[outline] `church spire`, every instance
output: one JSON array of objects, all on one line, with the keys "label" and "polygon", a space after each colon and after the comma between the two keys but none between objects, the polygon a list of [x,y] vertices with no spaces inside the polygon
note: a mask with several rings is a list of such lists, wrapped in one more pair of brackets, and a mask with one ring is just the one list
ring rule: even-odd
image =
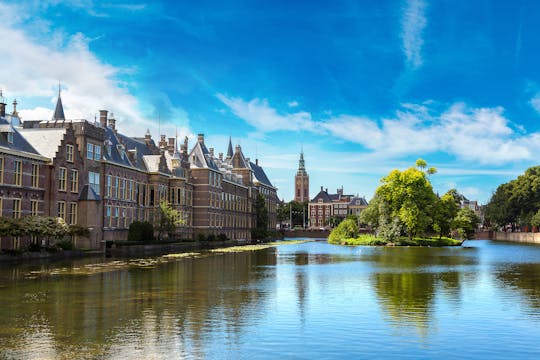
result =
[{"label": "church spire", "polygon": [[227,154],[227,158],[232,158],[234,154],[233,150],[232,141],[231,137],[229,137],[229,141]]},{"label": "church spire", "polygon": [[59,82],[58,89],[58,97],[54,114],[52,120],[56,121],[60,120],[65,121],[65,117],[61,98],[61,85]]},{"label": "church spire", "polygon": [[298,173],[301,174],[305,174],[306,172],[305,167],[305,163],[304,158],[303,147],[300,154],[299,164]]}]

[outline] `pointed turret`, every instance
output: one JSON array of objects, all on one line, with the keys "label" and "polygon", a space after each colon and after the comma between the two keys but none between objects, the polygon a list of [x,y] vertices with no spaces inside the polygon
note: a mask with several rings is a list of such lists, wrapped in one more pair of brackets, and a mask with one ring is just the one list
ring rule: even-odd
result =
[{"label": "pointed turret", "polygon": [[227,155],[227,159],[231,159],[233,156],[234,155],[233,150],[232,141],[230,136],[229,141]]},{"label": "pointed turret", "polygon": [[52,120],[56,121],[61,120],[61,121],[65,121],[64,109],[63,108],[61,97],[61,87],[59,83],[58,96],[58,97],[54,114]]}]

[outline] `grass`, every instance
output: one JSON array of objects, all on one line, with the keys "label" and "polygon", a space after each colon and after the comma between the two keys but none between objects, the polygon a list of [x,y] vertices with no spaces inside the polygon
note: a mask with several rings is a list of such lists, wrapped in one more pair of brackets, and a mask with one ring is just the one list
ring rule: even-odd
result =
[{"label": "grass", "polygon": [[447,246],[460,246],[463,241],[445,237],[424,237],[426,238],[415,237],[411,240],[407,237],[401,237],[393,243],[369,234],[363,234],[355,238],[342,239],[339,244],[342,245],[351,245],[356,246],[360,245],[367,246],[379,246],[383,245],[406,246],[430,246],[434,247]]},{"label": "grass", "polygon": [[291,241],[279,241],[266,243],[262,244],[248,245],[234,246],[230,247],[213,249],[209,250],[211,252],[226,253],[261,250],[272,247],[283,245],[299,244],[314,241],[312,240],[293,240]]}]

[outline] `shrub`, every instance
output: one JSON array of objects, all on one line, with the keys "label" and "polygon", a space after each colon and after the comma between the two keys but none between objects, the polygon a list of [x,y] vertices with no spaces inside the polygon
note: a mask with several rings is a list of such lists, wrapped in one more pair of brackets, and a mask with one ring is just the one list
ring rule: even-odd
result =
[{"label": "shrub", "polygon": [[209,234],[207,238],[207,241],[210,242],[216,241],[216,236],[213,234]]},{"label": "shrub", "polygon": [[152,224],[146,221],[135,221],[130,224],[128,235],[128,241],[133,242],[150,242],[154,241],[154,228]]},{"label": "shrub", "polygon": [[56,243],[56,247],[57,246],[63,250],[73,250],[74,246],[73,242],[69,239],[66,239],[59,241]]},{"label": "shrub", "polygon": [[224,241],[228,240],[227,236],[224,233],[220,233],[217,237],[218,241]]},{"label": "shrub", "polygon": [[340,223],[337,227],[333,229],[328,238],[328,242],[335,244],[340,244],[342,240],[347,239],[354,238],[358,236],[358,227],[355,221],[350,219],[346,219]]}]

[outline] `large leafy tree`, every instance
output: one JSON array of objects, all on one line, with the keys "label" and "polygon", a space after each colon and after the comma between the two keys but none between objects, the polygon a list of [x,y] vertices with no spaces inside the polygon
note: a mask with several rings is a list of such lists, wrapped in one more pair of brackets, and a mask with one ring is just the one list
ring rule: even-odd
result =
[{"label": "large leafy tree", "polygon": [[451,189],[445,194],[442,197],[437,199],[435,203],[434,210],[432,215],[433,219],[433,230],[439,234],[439,237],[448,236],[452,227],[452,222],[458,212],[459,208],[459,200],[462,196],[455,189]]},{"label": "large leafy tree", "polygon": [[376,191],[376,195],[388,206],[390,214],[392,220],[397,218],[403,224],[407,234],[411,240],[413,236],[425,231],[432,222],[431,214],[435,209],[435,205],[437,198],[427,177],[430,173],[435,173],[436,169],[431,169],[427,172],[422,170],[428,165],[419,159],[418,164],[418,168],[412,167],[404,171],[394,170],[387,176],[381,179],[381,185]]},{"label": "large leafy tree", "polygon": [[252,239],[261,239],[265,238],[268,234],[268,211],[266,207],[266,203],[265,196],[259,193],[254,203],[254,207],[256,219],[256,227],[252,231]]}]

